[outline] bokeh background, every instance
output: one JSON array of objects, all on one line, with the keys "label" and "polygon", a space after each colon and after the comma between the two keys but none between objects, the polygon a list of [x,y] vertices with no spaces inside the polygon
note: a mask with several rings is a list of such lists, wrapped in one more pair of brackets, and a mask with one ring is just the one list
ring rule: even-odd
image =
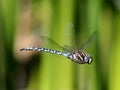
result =
[{"label": "bokeh background", "polygon": [[[120,90],[120,0],[0,0],[0,90]],[[47,47],[59,50],[60,49],[55,47],[49,40],[45,42],[47,44],[43,44],[41,39],[41,35],[50,37],[60,45],[64,46],[65,45],[69,45],[65,47],[77,46],[79,50],[79,47],[96,31],[97,33],[92,41],[87,46],[85,51],[93,56],[93,61],[91,65],[85,64],[78,64],[71,61],[65,57],[46,53],[30,52],[20,52],[20,48],[31,46]]]}]

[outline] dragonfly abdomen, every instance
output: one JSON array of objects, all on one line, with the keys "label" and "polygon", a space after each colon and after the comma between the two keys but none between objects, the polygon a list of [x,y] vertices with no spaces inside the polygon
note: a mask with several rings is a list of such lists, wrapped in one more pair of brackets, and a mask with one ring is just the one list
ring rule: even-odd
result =
[{"label": "dragonfly abdomen", "polygon": [[46,48],[33,47],[26,47],[28,48],[23,48],[19,50],[22,51],[33,51],[46,52],[50,53],[55,54],[66,56],[68,56],[70,54],[66,52],[57,51],[59,50],[54,50]]}]

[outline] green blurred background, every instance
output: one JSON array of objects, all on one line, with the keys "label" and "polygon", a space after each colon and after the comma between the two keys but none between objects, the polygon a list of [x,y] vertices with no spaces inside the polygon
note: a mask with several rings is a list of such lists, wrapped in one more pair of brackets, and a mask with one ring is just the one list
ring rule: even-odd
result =
[{"label": "green blurred background", "polygon": [[[120,90],[120,0],[61,0],[0,0],[0,90]],[[20,48],[31,46],[37,46],[41,47],[43,43],[39,35],[44,35],[50,37],[59,44],[64,46],[66,44],[70,46],[74,46],[75,44],[74,39],[76,42],[76,46],[80,47],[90,36],[95,31],[99,32],[98,33],[93,41],[87,46],[86,52],[91,54],[93,57],[93,63],[89,65],[85,64],[78,64],[71,61],[65,57],[57,55],[54,55],[46,53],[28,52],[20,52]],[[54,48],[51,42],[48,42],[48,48]],[[75,30],[71,30],[73,24]]]}]

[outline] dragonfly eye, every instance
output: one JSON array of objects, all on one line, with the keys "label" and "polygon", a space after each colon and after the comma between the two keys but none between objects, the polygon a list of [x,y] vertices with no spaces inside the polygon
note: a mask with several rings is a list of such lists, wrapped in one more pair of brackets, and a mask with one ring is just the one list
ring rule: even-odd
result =
[{"label": "dragonfly eye", "polygon": [[92,63],[92,59],[90,55],[89,54],[84,57],[84,61],[89,64]]}]

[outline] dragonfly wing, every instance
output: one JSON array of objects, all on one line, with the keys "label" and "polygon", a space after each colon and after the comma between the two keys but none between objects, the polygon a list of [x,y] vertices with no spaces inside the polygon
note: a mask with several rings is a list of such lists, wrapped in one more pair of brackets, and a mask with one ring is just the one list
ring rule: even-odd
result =
[{"label": "dragonfly wing", "polygon": [[69,49],[69,51],[73,51],[71,50],[76,49],[76,48],[75,44],[76,46],[75,38],[75,32],[74,25],[70,22],[68,23],[67,23],[66,27],[63,31],[62,38],[62,45],[64,45],[64,47]]},{"label": "dragonfly wing", "polygon": [[98,33],[98,31],[95,31],[84,44],[81,45],[80,50],[82,50],[88,46],[88,44],[90,44],[96,36]]},{"label": "dragonfly wing", "polygon": [[70,50],[68,49],[67,48],[60,45],[55,41],[50,38],[45,36],[41,36],[41,38],[45,45],[47,43],[44,41],[48,41],[50,44],[51,45],[55,47],[56,47],[55,49],[57,48],[58,49],[58,48],[61,49],[68,52]]}]

